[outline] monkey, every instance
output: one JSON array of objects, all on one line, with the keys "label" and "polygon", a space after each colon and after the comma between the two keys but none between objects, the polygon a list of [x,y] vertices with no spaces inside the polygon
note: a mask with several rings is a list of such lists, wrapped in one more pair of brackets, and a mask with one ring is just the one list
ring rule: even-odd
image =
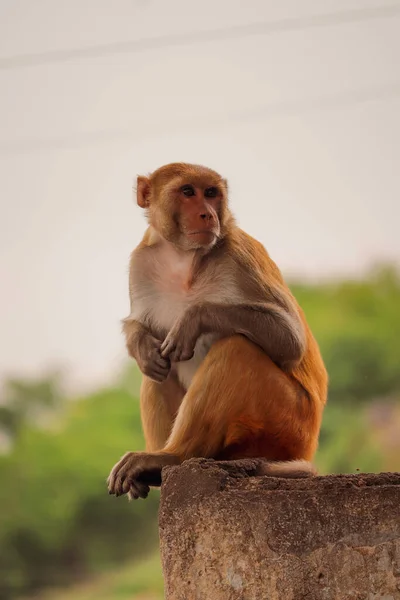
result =
[{"label": "monkey", "polygon": [[131,255],[129,275],[130,315],[122,321],[128,355],[135,359],[143,375],[140,393],[141,418],[146,444],[145,452],[127,452],[114,467],[107,480],[109,493],[117,496],[127,494],[130,499],[146,498],[151,487],[161,486],[161,469],[195,457],[222,460],[262,458],[257,473],[283,477],[314,476],[316,472],[311,461],[317,448],[323,410],[327,395],[328,377],[318,344],[312,333],[302,310],[264,246],[238,226],[228,204],[228,185],[226,179],[208,167],[183,163],[171,163],[137,179],[137,203],[145,212],[148,224],[143,239]]}]

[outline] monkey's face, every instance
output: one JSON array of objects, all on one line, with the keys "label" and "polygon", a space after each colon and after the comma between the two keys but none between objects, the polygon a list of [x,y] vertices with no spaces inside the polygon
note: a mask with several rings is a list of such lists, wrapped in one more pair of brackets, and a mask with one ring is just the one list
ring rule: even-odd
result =
[{"label": "monkey's face", "polygon": [[169,240],[177,244],[184,250],[188,249],[209,248],[215,244],[220,235],[220,219],[222,192],[218,184],[210,178],[179,177],[171,181],[171,185],[166,188],[161,200],[163,206],[162,215],[169,215],[169,219],[164,219],[164,227],[160,232],[169,236]]},{"label": "monkey's face", "polygon": [[[154,173],[147,181],[149,186],[145,206],[150,224],[167,240],[184,251],[200,249],[211,249],[222,235],[224,221],[227,210],[227,193],[226,182],[215,172],[204,167],[179,163],[163,167]],[[144,202],[139,202],[139,189],[141,184],[138,178],[138,202],[142,207]]]}]

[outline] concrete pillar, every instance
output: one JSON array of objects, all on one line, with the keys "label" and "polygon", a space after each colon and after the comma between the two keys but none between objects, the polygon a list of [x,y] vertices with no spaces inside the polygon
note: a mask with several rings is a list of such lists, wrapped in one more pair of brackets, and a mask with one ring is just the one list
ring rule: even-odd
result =
[{"label": "concrete pillar", "polygon": [[231,463],[192,459],[177,467],[171,467],[164,470],[159,521],[161,546],[167,600],[400,600],[400,474],[369,474],[317,477],[312,479],[292,480],[252,476],[256,461],[248,460]]}]

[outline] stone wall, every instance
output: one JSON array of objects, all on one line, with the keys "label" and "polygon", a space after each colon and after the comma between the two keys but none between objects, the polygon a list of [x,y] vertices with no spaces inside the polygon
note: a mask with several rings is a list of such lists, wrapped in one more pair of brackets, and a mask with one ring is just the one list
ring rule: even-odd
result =
[{"label": "stone wall", "polygon": [[330,476],[293,480],[251,476],[256,462],[249,460],[229,464],[193,458],[179,467],[170,467],[164,471],[159,521],[161,546],[167,600],[400,600],[400,474]]}]

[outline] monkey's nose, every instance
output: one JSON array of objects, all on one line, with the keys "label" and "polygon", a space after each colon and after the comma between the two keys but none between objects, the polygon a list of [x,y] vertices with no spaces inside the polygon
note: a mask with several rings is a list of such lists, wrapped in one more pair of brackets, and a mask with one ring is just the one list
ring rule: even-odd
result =
[{"label": "monkey's nose", "polygon": [[202,220],[210,220],[211,218],[211,214],[203,213],[199,215]]}]

